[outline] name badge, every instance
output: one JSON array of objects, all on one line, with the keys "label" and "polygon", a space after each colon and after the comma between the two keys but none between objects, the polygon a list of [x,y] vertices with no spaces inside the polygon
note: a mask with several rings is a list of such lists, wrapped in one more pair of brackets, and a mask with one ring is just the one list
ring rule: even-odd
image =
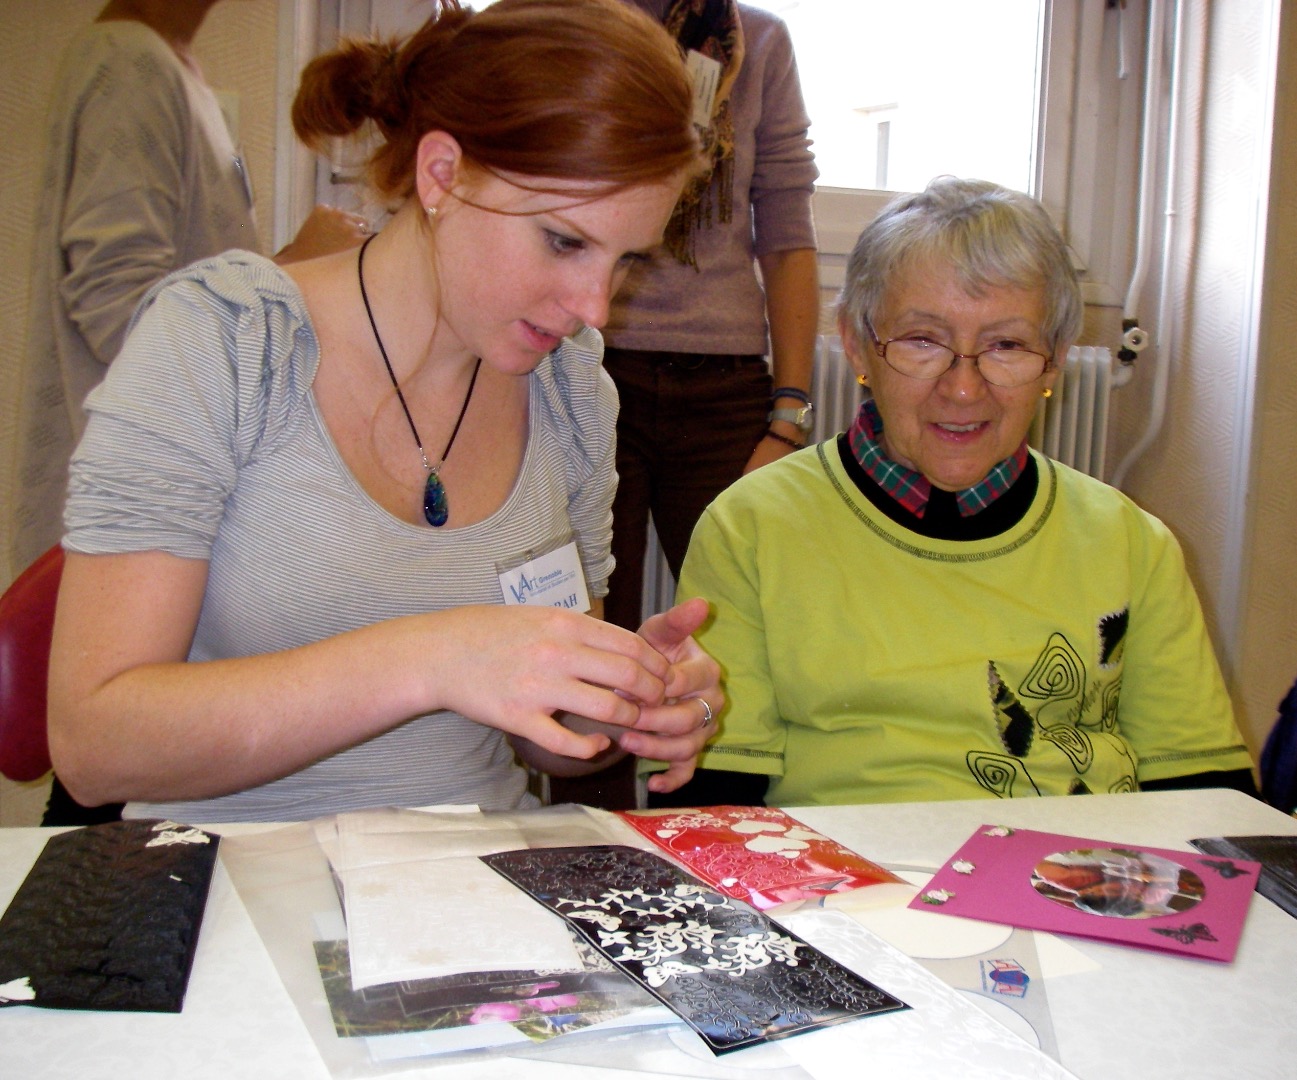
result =
[{"label": "name badge", "polygon": [[500,573],[499,578],[505,605],[555,606],[582,612],[589,611],[591,606],[576,544],[574,540],[561,547]]},{"label": "name badge", "polygon": [[715,101],[722,70],[721,63],[694,50],[689,50],[686,57],[687,70],[693,86],[693,124],[705,128],[711,126]]}]

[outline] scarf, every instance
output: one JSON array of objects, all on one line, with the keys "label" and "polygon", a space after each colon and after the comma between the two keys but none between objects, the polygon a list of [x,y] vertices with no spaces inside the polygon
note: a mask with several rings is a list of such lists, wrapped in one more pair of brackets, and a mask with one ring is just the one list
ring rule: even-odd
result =
[{"label": "scarf", "polygon": [[687,184],[665,232],[665,245],[676,261],[697,267],[694,240],[698,228],[713,226],[713,218],[722,224],[729,224],[732,214],[734,138],[730,96],[744,57],[743,34],[736,0],[671,0],[663,18],[663,25],[685,51],[695,51],[721,64],[722,69],[717,88],[710,125],[701,131],[706,170]]},{"label": "scarf", "polygon": [[[873,400],[866,398],[847,433],[848,443],[854,456],[871,479],[885,492],[917,517],[923,518],[931,493],[931,482],[924,476],[893,461],[882,447],[880,439],[883,429],[882,419]],[[956,494],[956,500],[961,517],[969,517],[986,508],[1009,489],[1021,475],[1029,457],[1025,439],[1014,454],[999,463],[977,484]]]}]

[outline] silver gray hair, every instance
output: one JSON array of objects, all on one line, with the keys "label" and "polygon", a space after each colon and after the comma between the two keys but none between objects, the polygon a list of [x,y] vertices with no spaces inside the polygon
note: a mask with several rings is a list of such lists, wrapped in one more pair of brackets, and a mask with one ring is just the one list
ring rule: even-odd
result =
[{"label": "silver gray hair", "polygon": [[1040,328],[1053,355],[1077,340],[1084,312],[1078,280],[1068,247],[1041,204],[1033,198],[991,182],[943,176],[933,180],[923,192],[896,196],[861,233],[848,259],[844,285],[836,305],[839,318],[847,321],[861,342],[867,341],[865,323],[873,327],[890,281],[909,264],[930,261],[951,265],[966,289],[973,294],[1006,285],[1044,290],[1045,325]]}]

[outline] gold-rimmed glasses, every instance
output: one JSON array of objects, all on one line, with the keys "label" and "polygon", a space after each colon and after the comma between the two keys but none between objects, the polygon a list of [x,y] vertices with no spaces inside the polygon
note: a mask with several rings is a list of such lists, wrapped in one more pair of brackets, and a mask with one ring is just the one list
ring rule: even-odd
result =
[{"label": "gold-rimmed glasses", "polygon": [[962,354],[941,343],[920,335],[904,336],[881,341],[867,320],[865,326],[877,353],[891,368],[908,377],[923,380],[934,380],[939,378],[964,358],[972,360],[975,368],[989,384],[1004,387],[1014,387],[1027,384],[1039,378],[1051,363],[1049,357],[1012,342],[1004,342],[975,354]]}]

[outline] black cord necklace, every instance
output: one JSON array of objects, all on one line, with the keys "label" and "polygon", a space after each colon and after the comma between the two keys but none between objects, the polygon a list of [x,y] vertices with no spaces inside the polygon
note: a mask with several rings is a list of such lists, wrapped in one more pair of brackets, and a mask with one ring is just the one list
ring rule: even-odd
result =
[{"label": "black cord necklace", "polygon": [[472,396],[482,359],[477,358],[468,390],[453,430],[439,461],[434,465],[429,464],[423,444],[395,375],[379,333],[366,290],[363,273],[363,262],[366,248],[375,237],[371,236],[361,246],[358,257],[358,274],[361,297],[382,359],[419,451],[423,466],[427,473],[423,501],[423,516],[430,526],[442,527],[448,519],[448,505],[445,487],[438,474],[444,465],[462,423]]}]

